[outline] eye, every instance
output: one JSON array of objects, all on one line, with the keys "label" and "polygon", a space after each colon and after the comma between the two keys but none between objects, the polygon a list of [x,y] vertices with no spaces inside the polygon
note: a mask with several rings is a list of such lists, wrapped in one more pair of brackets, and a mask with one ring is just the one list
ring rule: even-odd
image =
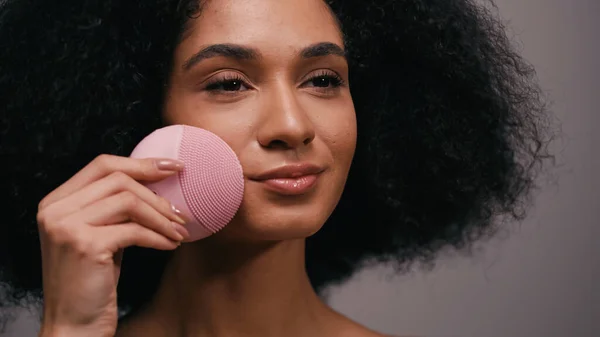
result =
[{"label": "eye", "polygon": [[339,78],[331,76],[322,76],[311,79],[311,81],[313,86],[322,88],[331,86],[336,87],[340,86],[341,82]]},{"label": "eye", "polygon": [[338,88],[344,84],[343,79],[337,74],[334,72],[325,71],[318,73],[313,76],[306,82],[302,85],[306,87],[311,87],[315,88],[319,90],[325,90],[334,89]]},{"label": "eye", "polygon": [[224,77],[218,78],[209,82],[206,86],[205,90],[216,93],[221,92],[232,93],[234,92],[245,91],[249,89],[248,87],[242,78],[238,76],[228,76]]}]

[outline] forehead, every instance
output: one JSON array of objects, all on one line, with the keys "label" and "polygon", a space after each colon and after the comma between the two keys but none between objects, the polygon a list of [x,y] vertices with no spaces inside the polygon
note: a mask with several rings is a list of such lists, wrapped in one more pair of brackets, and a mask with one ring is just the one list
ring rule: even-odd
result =
[{"label": "forehead", "polygon": [[260,46],[261,44],[286,48],[302,47],[319,42],[332,42],[343,46],[342,35],[335,19],[326,4],[321,0],[208,0],[203,4],[201,14],[188,23],[188,29],[183,42],[198,45],[225,43]]}]

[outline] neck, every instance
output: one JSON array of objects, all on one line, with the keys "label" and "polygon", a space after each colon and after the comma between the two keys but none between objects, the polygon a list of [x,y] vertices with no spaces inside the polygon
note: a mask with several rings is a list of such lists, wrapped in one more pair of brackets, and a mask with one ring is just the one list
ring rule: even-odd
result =
[{"label": "neck", "polygon": [[263,337],[278,336],[319,336],[325,330],[324,326],[335,314],[319,298],[312,288],[305,270],[305,240],[296,240],[258,244],[232,244],[206,239],[196,243],[182,246],[175,254],[167,268],[159,290],[153,301],[141,316],[146,318],[137,321],[154,322],[145,336],[209,336],[213,337],[228,336],[259,336]]}]

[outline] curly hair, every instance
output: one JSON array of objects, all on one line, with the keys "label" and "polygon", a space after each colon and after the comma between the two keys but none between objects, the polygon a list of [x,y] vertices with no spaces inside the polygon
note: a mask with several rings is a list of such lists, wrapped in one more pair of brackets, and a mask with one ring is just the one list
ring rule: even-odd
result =
[{"label": "curly hair", "polygon": [[[307,239],[307,271],[316,290],[321,292],[328,285],[344,281],[368,262],[388,262],[402,269],[416,261],[431,263],[443,248],[464,249],[497,231],[501,218],[523,219],[538,174],[549,155],[548,113],[532,67],[522,59],[506,36],[505,28],[492,7],[478,4],[471,0],[328,0],[328,4],[339,22],[348,49],[353,96],[358,122],[357,150],[341,202],[321,231]],[[127,156],[142,138],[162,125],[160,114],[174,50],[189,18],[202,10],[197,0],[118,1],[112,0],[45,1],[37,0],[6,0],[0,8],[0,180],[2,222],[0,226],[0,280],[4,290],[0,302],[5,311],[28,300],[41,298],[41,260],[36,221],[38,201],[101,153]],[[119,306],[135,311],[152,296],[170,253],[133,247],[126,251],[119,289]]]}]

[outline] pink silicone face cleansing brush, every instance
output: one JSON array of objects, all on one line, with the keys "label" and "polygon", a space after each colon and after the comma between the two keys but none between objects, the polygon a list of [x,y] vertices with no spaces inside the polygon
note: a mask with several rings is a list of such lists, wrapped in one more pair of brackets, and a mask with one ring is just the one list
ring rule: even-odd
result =
[{"label": "pink silicone face cleansing brush", "polygon": [[185,166],[182,172],[158,182],[144,184],[152,191],[170,201],[174,206],[178,208],[189,221],[186,225],[191,237],[185,241],[195,241],[206,237],[217,232],[230,222],[236,213],[242,201],[244,189],[244,179],[241,165],[234,151],[218,136],[206,130],[185,125],[173,125],[156,130],[141,141],[133,151],[130,157],[135,158],[168,158],[183,161]]}]

